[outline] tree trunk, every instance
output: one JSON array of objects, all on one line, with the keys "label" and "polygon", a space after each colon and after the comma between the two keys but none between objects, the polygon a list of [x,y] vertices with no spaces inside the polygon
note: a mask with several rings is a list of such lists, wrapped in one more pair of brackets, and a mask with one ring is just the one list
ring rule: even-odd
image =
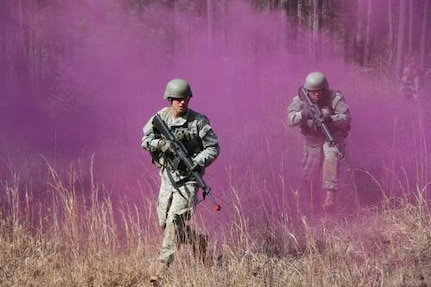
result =
[{"label": "tree trunk", "polygon": [[[305,16],[304,10],[304,6],[302,1],[298,1],[297,4],[297,34],[301,40],[302,37],[303,39],[302,31],[304,28],[304,14]],[[302,51],[300,50],[304,49],[307,49],[307,47],[302,47],[301,44],[305,42],[303,41],[297,41],[296,46],[297,44],[296,50]]]},{"label": "tree trunk", "polygon": [[388,0],[388,49],[389,55],[388,59],[390,63],[391,62],[393,57],[393,44],[394,40],[393,25],[392,6],[392,0]]},{"label": "tree trunk", "polygon": [[312,63],[315,64],[316,60],[320,58],[321,50],[321,37],[320,33],[321,27],[320,27],[322,16],[322,8],[321,10],[322,4],[322,0],[313,0],[312,4],[313,12],[314,13],[310,13],[311,18],[312,36],[312,44],[310,54],[310,58]]},{"label": "tree trunk", "polygon": [[413,1],[408,1],[408,12],[409,10],[408,17],[408,48],[407,50],[408,54],[412,55],[414,53],[413,48],[414,37],[413,36],[414,31],[413,28],[413,17],[414,19],[413,13]]},{"label": "tree trunk", "polygon": [[395,73],[395,77],[399,77],[401,72],[404,53],[405,34],[406,18],[407,11],[406,0],[400,0],[399,20],[398,31],[397,43],[396,52]]},{"label": "tree trunk", "polygon": [[10,12],[9,11],[9,1],[1,1],[0,4],[0,65],[0,88],[3,92],[3,99],[10,96],[10,90],[11,76],[10,65],[7,60],[10,56],[9,55],[9,49],[8,49],[10,38],[9,34],[9,30],[8,20]]},{"label": "tree trunk", "polygon": [[370,43],[372,19],[372,0],[368,0],[367,7],[366,29],[365,34],[364,53],[365,62],[369,63],[371,57],[370,56]]},{"label": "tree trunk", "polygon": [[428,6],[429,1],[424,1],[423,18],[421,35],[420,52],[420,62],[419,60],[421,70],[423,70],[424,66],[425,59],[427,36],[426,38],[427,33],[426,30],[427,32],[428,12],[427,14],[428,10],[429,4]]},{"label": "tree trunk", "polygon": [[[30,38],[30,32],[29,25],[31,24],[32,12],[28,12],[28,14],[24,15],[25,10],[23,6],[25,5],[24,1],[18,0],[17,15],[18,13],[18,22],[17,27],[13,27],[13,32],[16,36],[16,40],[14,42],[15,49],[13,57],[15,63],[14,70],[14,74],[16,78],[14,81],[17,87],[13,87],[14,89],[19,88],[22,97],[28,97],[29,95],[27,92],[30,85],[30,70],[28,58],[31,49]],[[28,23],[24,22],[28,20]]]},{"label": "tree trunk", "polygon": [[213,7],[212,0],[207,0],[207,36],[208,44],[209,58],[212,58],[212,34],[213,26],[212,28],[213,22]]},{"label": "tree trunk", "polygon": [[[363,37],[362,33],[363,29],[363,22],[362,17],[358,16],[356,20],[356,24],[355,39],[354,43],[353,52],[355,56],[355,59],[360,63],[358,64],[362,65],[364,61],[364,57],[363,46],[364,48],[363,41]],[[359,15],[361,14],[363,5],[363,1],[362,0],[358,0],[357,3],[357,10]]]},{"label": "tree trunk", "polygon": [[288,1],[286,0],[281,0],[279,4],[279,14],[280,28],[281,26],[280,33],[279,48],[282,52],[286,51],[288,43],[288,36],[292,36],[290,32],[291,24],[289,24],[289,10]]}]

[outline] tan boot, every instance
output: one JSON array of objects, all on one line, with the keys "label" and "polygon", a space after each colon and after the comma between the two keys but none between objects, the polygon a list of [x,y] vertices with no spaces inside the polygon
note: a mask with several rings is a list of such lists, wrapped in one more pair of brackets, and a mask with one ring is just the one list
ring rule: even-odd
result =
[{"label": "tan boot", "polygon": [[159,283],[164,277],[166,275],[168,268],[168,264],[161,262],[160,262],[157,267],[156,272],[154,275],[150,276],[150,283],[155,284]]},{"label": "tan boot", "polygon": [[326,197],[323,206],[324,210],[328,212],[329,211],[333,211],[335,208],[335,201],[336,191],[334,190],[327,190],[326,193]]}]

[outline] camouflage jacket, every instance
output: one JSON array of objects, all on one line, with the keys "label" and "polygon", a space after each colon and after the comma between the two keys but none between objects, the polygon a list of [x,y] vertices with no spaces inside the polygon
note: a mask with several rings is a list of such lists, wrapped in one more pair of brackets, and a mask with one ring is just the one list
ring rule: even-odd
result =
[{"label": "camouflage jacket", "polygon": [[[190,109],[181,117],[173,119],[171,115],[171,107],[166,107],[161,110],[158,113],[176,138],[181,141],[188,152],[193,161],[197,163],[203,168],[211,164],[217,157],[220,150],[217,137],[213,130],[207,117]],[[166,167],[172,170],[176,170],[180,172],[184,172],[183,167],[179,166],[173,166],[168,158],[175,155],[169,153],[163,154],[152,144],[153,140],[161,139],[162,135],[154,128],[152,122],[153,118],[152,116],[143,129],[144,135],[141,142],[141,147],[149,151],[155,164],[160,167]]]},{"label": "camouflage jacket", "polygon": [[[321,110],[325,110],[329,111],[332,121],[328,126],[333,135],[337,140],[341,140],[348,136],[350,130],[351,116],[349,108],[344,99],[344,96],[338,91],[328,89],[324,99],[318,106]],[[302,119],[301,111],[306,104],[297,94],[288,107],[287,112],[288,112],[287,121],[289,126],[299,126],[302,132],[306,137],[320,139],[325,139],[324,135],[317,125],[317,124],[310,120],[309,121]]]}]

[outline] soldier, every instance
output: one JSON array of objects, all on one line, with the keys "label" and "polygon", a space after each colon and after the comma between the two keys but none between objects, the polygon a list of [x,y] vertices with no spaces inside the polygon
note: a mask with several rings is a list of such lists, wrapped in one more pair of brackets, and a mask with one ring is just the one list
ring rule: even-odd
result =
[{"label": "soldier", "polygon": [[[159,256],[159,262],[156,274],[150,278],[151,282],[156,283],[161,279],[174,259],[174,255],[179,248],[181,244],[191,244],[202,260],[206,252],[207,236],[197,233],[185,224],[194,214],[199,186],[182,164],[176,165],[172,157],[173,153],[169,153],[171,142],[161,136],[160,132],[155,129],[152,123],[153,116],[143,128],[144,135],[140,146],[150,152],[154,164],[160,168],[161,185],[158,198],[157,211],[160,227],[164,233],[163,240]],[[192,158],[194,171],[198,170],[203,176],[205,168],[215,160],[219,153],[219,146],[217,137],[213,130],[207,117],[188,108],[192,93],[189,83],[182,79],[173,79],[167,83],[163,98],[168,100],[169,106],[161,109],[158,113],[176,138],[180,140]]]},{"label": "soldier", "polygon": [[347,136],[350,129],[351,115],[343,96],[339,91],[329,89],[328,81],[323,73],[319,72],[313,72],[308,74],[305,80],[304,87],[310,99],[321,111],[322,117],[319,121],[325,123],[338,143],[337,147],[333,146],[328,140],[313,117],[309,106],[300,95],[296,95],[288,107],[288,126],[299,126],[302,134],[304,135],[305,141],[303,160],[303,168],[306,187],[310,193],[311,198],[313,205],[318,197],[314,191],[316,187],[320,187],[320,183],[326,194],[326,198],[323,204],[324,211],[330,211],[334,209],[336,194],[339,188],[339,180],[338,176],[339,170],[339,156],[337,149],[343,148],[343,141]]},{"label": "soldier", "polygon": [[412,54],[407,54],[405,58],[405,65],[402,72],[400,84],[400,90],[402,95],[407,99],[418,99],[419,96],[420,80],[422,72],[419,65],[417,63],[416,57]]}]

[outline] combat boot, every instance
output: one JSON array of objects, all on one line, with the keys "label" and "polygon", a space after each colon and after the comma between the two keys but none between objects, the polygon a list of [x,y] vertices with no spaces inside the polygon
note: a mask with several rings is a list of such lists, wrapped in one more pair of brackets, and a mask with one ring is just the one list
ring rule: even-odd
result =
[{"label": "combat boot", "polygon": [[166,263],[160,262],[157,267],[156,271],[154,275],[150,276],[150,283],[158,285],[159,282],[163,279],[167,272],[169,266]]},{"label": "combat boot", "polygon": [[326,197],[323,205],[323,209],[327,212],[329,212],[334,211],[335,207],[335,203],[336,191],[334,190],[327,190],[326,193]]}]

